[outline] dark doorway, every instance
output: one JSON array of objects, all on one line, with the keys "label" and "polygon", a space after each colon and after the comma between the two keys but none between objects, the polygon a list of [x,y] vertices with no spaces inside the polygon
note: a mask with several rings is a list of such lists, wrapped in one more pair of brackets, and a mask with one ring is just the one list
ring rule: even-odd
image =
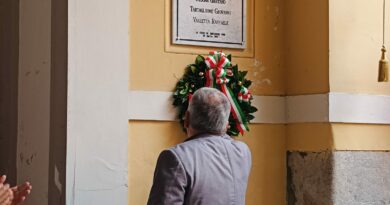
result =
[{"label": "dark doorway", "polygon": [[17,149],[18,97],[18,67],[19,45],[19,0],[1,0],[0,3],[0,147],[0,175],[6,174],[8,178],[8,182],[12,184],[16,184],[16,171]]}]

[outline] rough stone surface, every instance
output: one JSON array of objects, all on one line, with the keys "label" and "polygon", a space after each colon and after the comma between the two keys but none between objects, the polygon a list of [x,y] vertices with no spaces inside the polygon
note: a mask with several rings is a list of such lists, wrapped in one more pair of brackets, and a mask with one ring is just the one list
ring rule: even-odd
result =
[{"label": "rough stone surface", "polygon": [[334,167],[333,180],[334,192],[333,196],[335,204],[356,204],[379,205],[386,205],[390,204],[390,152],[333,152],[334,160]]},{"label": "rough stone surface", "polygon": [[337,151],[333,152],[327,151],[325,152],[289,152],[287,157],[288,175],[287,190],[288,194],[287,199],[287,204],[296,205],[326,205],[330,204],[341,205],[390,205],[390,152],[346,151]]},{"label": "rough stone surface", "polygon": [[288,200],[287,198],[288,205],[304,205],[315,204],[322,205],[331,204],[331,193],[332,189],[331,185],[332,177],[332,154],[328,152],[319,153],[292,152],[288,154]]}]

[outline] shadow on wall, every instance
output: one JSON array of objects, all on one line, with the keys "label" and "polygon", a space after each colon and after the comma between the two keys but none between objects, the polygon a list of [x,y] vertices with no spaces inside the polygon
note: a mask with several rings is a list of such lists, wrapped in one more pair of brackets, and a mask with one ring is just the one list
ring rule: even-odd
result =
[{"label": "shadow on wall", "polygon": [[333,165],[333,159],[332,152],[326,151],[334,148],[334,143],[332,127],[329,123],[298,123],[296,124],[288,124],[286,133],[287,141],[287,154],[286,158],[287,176],[287,181],[286,200],[288,205],[305,204],[331,204],[331,200]]},{"label": "shadow on wall", "polygon": [[301,152],[287,152],[287,205],[306,204],[332,204],[332,185],[334,160],[333,157],[332,152],[328,151],[320,152]]},{"label": "shadow on wall", "polygon": [[318,204],[390,204],[390,171],[387,167],[390,167],[390,152],[386,151],[335,151],[328,150],[317,152],[307,152],[293,151],[287,153],[287,205]]},{"label": "shadow on wall", "polygon": [[51,69],[50,118],[50,137],[49,160],[49,185],[48,204],[65,205],[66,175],[66,155],[67,133],[67,102],[68,58],[67,54],[68,50],[68,35],[67,37],[68,29],[68,17],[67,0],[58,0],[52,1],[52,5],[51,37]]}]

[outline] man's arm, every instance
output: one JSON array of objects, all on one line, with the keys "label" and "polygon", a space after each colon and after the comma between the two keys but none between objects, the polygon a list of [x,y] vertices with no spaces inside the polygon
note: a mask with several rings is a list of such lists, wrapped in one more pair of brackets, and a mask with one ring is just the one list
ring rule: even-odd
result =
[{"label": "man's arm", "polygon": [[187,184],[186,174],[182,164],[175,154],[169,150],[164,150],[160,155],[158,159],[154,175],[153,183],[147,205],[180,205],[184,204],[185,191]]}]

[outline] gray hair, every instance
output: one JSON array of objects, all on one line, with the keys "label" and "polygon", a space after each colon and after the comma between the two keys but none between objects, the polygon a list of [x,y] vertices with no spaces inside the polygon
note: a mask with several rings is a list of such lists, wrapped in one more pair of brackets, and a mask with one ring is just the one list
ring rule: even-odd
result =
[{"label": "gray hair", "polygon": [[225,134],[227,126],[230,113],[231,106],[227,98],[223,93],[216,89],[212,88],[205,87],[197,90],[193,95],[191,100],[189,104],[188,110],[190,114],[189,118],[189,122],[191,127],[198,132],[207,132],[217,134]]}]

